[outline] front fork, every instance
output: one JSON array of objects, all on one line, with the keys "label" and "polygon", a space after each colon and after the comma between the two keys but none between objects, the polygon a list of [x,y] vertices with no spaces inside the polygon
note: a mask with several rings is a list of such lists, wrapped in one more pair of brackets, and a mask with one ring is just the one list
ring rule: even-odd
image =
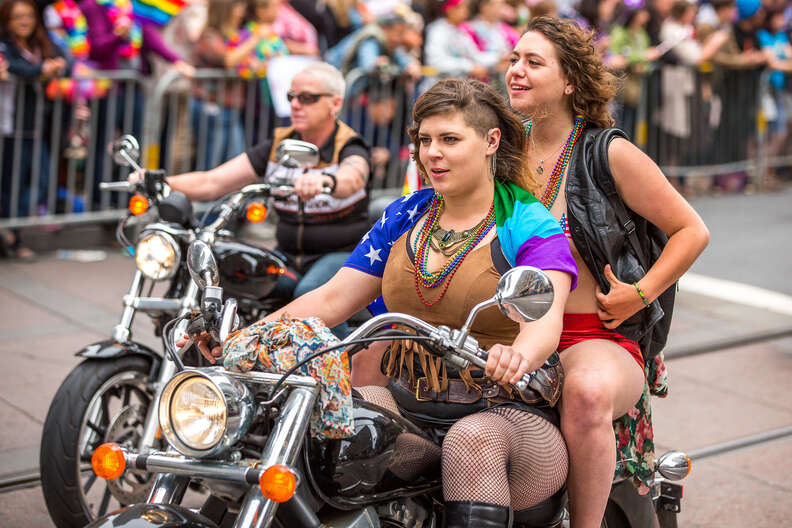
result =
[{"label": "front fork", "polygon": [[[154,386],[154,393],[152,401],[148,409],[143,431],[139,445],[139,452],[144,453],[151,451],[153,445],[159,429],[158,414],[158,406],[160,397],[165,385],[173,376],[176,373],[177,367],[175,363],[167,358],[161,362],[158,378]],[[181,316],[191,312],[197,304],[200,297],[200,288],[194,281],[190,281],[185,292],[178,315]],[[167,336],[163,335],[163,339],[167,339]]]},{"label": "front fork", "polygon": [[[266,468],[276,464],[282,464],[293,467],[296,461],[308,428],[312,411],[319,387],[308,388],[299,386],[292,389],[281,410],[280,416],[270,434],[262,454],[260,467]],[[264,497],[258,485],[251,485],[243,501],[233,528],[262,528],[270,526],[276,514],[278,503]],[[167,504],[180,501],[190,479],[190,473],[196,473],[195,466],[187,466],[183,469],[171,469],[172,473],[159,473],[147,502]]]}]

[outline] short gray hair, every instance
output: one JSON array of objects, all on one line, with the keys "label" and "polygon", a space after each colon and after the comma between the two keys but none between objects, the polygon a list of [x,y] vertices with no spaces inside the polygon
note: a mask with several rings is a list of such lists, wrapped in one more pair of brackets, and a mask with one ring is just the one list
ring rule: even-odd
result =
[{"label": "short gray hair", "polygon": [[346,85],[345,80],[341,72],[336,68],[330,64],[325,62],[318,62],[309,65],[302,69],[297,75],[304,74],[308,74],[321,81],[325,90],[330,93],[340,96],[344,98]]}]

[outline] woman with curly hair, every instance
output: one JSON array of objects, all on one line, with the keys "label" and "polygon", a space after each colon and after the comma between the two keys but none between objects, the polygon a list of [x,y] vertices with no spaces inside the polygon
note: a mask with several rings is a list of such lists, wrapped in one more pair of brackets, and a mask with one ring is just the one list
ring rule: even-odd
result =
[{"label": "woman with curly hair", "polygon": [[[605,70],[590,35],[571,22],[547,18],[532,19],[514,50],[506,79],[512,107],[526,117],[528,166],[540,184],[540,200],[560,224],[570,243],[579,271],[579,286],[571,292],[565,307],[564,326],[558,349],[567,375],[561,401],[561,426],[570,456],[568,487],[572,527],[599,527],[606,506],[618,455],[625,465],[638,484],[650,478],[654,462],[648,402],[649,385],[663,377],[662,356],[636,336],[653,324],[646,316],[657,311],[656,299],[674,284],[707,245],[709,234],[700,217],[669,183],[656,164],[618,132],[607,130],[614,125],[607,108],[616,91],[615,78]],[[619,197],[632,212],[660,228],[669,238],[658,260],[645,272],[625,267],[625,233],[617,222],[609,221],[609,199],[596,189],[611,174]],[[595,139],[616,137],[606,144],[607,153],[593,162]],[[622,441],[614,441],[614,421]],[[623,330],[638,319],[631,333]],[[644,435],[638,443],[631,431]]]}]

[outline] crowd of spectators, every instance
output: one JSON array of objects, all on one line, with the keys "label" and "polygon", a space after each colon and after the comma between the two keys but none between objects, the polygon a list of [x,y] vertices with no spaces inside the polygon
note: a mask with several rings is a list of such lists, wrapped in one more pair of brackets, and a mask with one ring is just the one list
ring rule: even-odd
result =
[{"label": "crowd of spectators", "polygon": [[[108,84],[100,80],[66,82],[59,78],[101,70],[132,70],[153,79],[173,69],[186,78],[171,88],[189,95],[168,147],[170,157],[191,159],[195,166],[214,166],[242,152],[246,142],[242,119],[248,111],[271,112],[266,82],[268,60],[283,55],[305,55],[321,58],[347,74],[354,71],[366,78],[365,88],[398,87],[408,98],[397,105],[393,96],[367,99],[370,124],[404,123],[411,98],[437,76],[468,76],[499,84],[522,26],[533,16],[571,17],[596,34],[596,45],[608,68],[619,73],[623,82],[618,106],[613,110],[619,124],[631,134],[638,134],[641,104],[649,98],[648,133],[657,142],[653,154],[665,165],[726,162],[726,156],[750,156],[756,144],[754,131],[759,109],[769,123],[768,154],[780,153],[786,144],[789,107],[785,75],[792,70],[792,48],[789,37],[792,1],[782,0],[137,0],[0,0],[0,126],[2,171],[0,216],[36,214],[28,205],[37,203],[41,213],[52,206],[49,172],[51,153],[85,158],[90,105],[100,123],[114,120],[115,134],[123,127],[121,111],[110,116],[107,110],[133,102],[132,132],[140,133],[145,98],[136,84],[123,85],[108,96]],[[233,71],[242,79],[258,79],[253,108],[245,92],[188,81],[198,68],[218,68]],[[33,100],[45,93],[44,123],[49,123],[52,100],[60,99],[75,109],[65,112],[62,145],[49,145],[49,137],[34,126]],[[14,107],[20,96],[13,82],[35,80],[24,85],[25,105]],[[762,71],[771,71],[766,94],[757,92]],[[400,153],[394,149],[374,154],[381,165]],[[206,128],[205,147],[197,153],[195,132]],[[110,141],[103,127],[95,132],[98,146]],[[96,202],[99,193],[95,178],[86,200]],[[12,166],[21,176],[14,190],[9,179]],[[38,137],[37,160],[34,164],[33,143]],[[132,6],[146,5],[146,11],[138,14]],[[12,208],[12,191],[20,198]],[[104,149],[97,148],[97,167]],[[403,140],[388,133],[391,143]]]}]

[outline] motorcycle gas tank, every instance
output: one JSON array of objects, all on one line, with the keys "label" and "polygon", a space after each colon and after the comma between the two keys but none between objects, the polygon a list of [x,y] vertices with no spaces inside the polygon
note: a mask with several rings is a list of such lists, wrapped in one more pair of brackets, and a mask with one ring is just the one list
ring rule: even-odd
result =
[{"label": "motorcycle gas tank", "polygon": [[232,297],[259,300],[270,294],[279,278],[286,270],[286,263],[272,251],[252,245],[237,241],[218,239],[212,247],[218,264],[221,279],[220,283],[223,287],[227,296]]},{"label": "motorcycle gas tank", "polygon": [[418,490],[436,487],[440,485],[440,447],[416,426],[407,420],[365,400],[353,398],[355,435],[344,439],[311,439],[307,453],[312,481],[332,506],[346,507],[374,502],[414,493]]}]

